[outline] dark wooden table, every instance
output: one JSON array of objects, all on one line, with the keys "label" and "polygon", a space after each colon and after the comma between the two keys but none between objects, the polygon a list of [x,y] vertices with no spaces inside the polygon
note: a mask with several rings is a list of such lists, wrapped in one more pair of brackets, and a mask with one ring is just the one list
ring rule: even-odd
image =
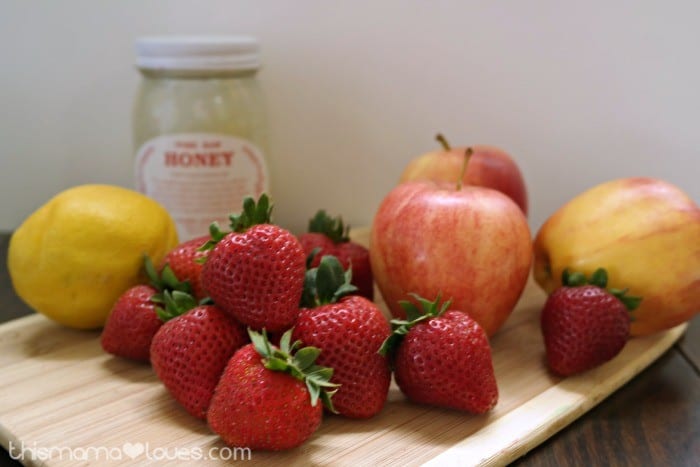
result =
[{"label": "dark wooden table", "polygon": [[[520,466],[700,466],[700,318],[696,317],[691,323],[686,335],[670,350],[642,373],[582,417],[513,464]],[[31,310],[14,294],[6,268],[6,256],[9,236],[6,232],[0,235],[0,323],[29,314]],[[0,450],[0,465],[19,466],[5,450]]]}]

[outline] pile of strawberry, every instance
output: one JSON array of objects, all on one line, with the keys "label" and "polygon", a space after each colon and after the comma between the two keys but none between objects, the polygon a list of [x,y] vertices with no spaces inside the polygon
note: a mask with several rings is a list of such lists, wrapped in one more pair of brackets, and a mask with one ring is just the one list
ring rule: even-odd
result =
[{"label": "pile of strawberry", "polygon": [[151,284],[132,287],[115,303],[101,336],[103,349],[114,355],[147,362],[175,400],[190,414],[205,421],[227,444],[267,450],[289,449],[302,443],[320,426],[324,409],[351,418],[372,418],[385,406],[393,371],[402,390],[414,401],[484,413],[496,404],[497,394],[489,347],[484,331],[463,313],[437,310],[437,304],[423,301],[424,315],[414,306],[407,320],[391,326],[373,300],[373,284],[367,249],[350,241],[341,219],[333,219],[321,211],[309,222],[309,233],[296,237],[287,230],[270,222],[271,206],[266,194],[257,201],[247,198],[240,214],[230,216],[230,232],[213,223],[209,235],[182,243],[167,255],[158,271],[146,258],[146,268]]},{"label": "pile of strawberry", "polygon": [[[407,318],[388,321],[373,301],[371,269],[366,248],[350,242],[343,222],[320,211],[310,221],[309,232],[297,238],[287,230],[270,222],[271,206],[266,194],[257,201],[247,198],[240,214],[230,216],[230,231],[223,231],[213,223],[209,235],[182,243],[167,255],[157,271],[146,257],[145,268],[151,285],[140,285],[126,291],[114,305],[101,336],[103,349],[114,355],[150,363],[159,380],[186,411],[203,421],[229,445],[268,450],[288,449],[300,445],[320,427],[324,410],[351,418],[368,418],[377,415],[385,405],[392,376],[402,393],[411,401],[481,414],[492,410],[499,398],[488,338],[483,328],[466,313],[450,308],[450,302],[430,301],[416,295],[401,303]],[[606,290],[607,274],[601,268],[589,279],[581,274],[564,273],[563,286],[549,297],[540,316],[549,369],[564,376],[585,371],[613,358],[625,346],[629,333],[629,310],[638,305],[640,298],[627,296],[625,290]]]}]

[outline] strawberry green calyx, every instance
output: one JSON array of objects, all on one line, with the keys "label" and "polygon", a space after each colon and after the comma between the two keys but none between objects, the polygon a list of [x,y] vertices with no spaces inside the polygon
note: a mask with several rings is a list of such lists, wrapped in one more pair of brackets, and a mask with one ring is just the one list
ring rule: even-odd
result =
[{"label": "strawberry green calyx", "polygon": [[321,251],[321,247],[316,247],[311,250],[311,252],[307,255],[305,266],[306,266],[306,270],[312,269],[312,265],[317,254]]},{"label": "strawberry green calyx", "polygon": [[[268,195],[264,192],[256,202],[254,198],[249,196],[244,198],[242,211],[237,214],[233,214],[229,215],[229,223],[230,231],[222,230],[216,221],[210,224],[209,229],[210,239],[201,246],[197,251],[205,251],[210,250],[229,233],[234,232],[241,233],[255,225],[271,223],[272,204]],[[206,257],[202,257],[195,260],[201,264],[206,262]]]},{"label": "strawberry green calyx", "polygon": [[313,233],[320,233],[325,235],[331,239],[336,244],[350,241],[349,234],[350,227],[344,225],[342,218],[341,216],[333,217],[329,216],[324,210],[319,210],[312,219],[310,219],[308,226],[308,232]]},{"label": "strawberry green calyx", "polygon": [[594,271],[589,279],[582,272],[570,272],[567,267],[562,273],[562,286],[573,287],[588,285],[593,285],[605,290],[620,300],[630,312],[635,310],[641,303],[643,297],[627,295],[629,288],[622,289],[607,288],[608,278],[608,272],[603,268],[599,268]]},{"label": "strawberry green calyx", "polygon": [[192,295],[192,289],[189,281],[180,281],[167,263],[159,274],[148,256],[144,256],[144,267],[151,284],[157,291],[150,299],[152,303],[156,304],[155,311],[159,318],[164,322],[183,313],[196,306],[196,301]]},{"label": "strawberry green calyx", "polygon": [[392,355],[398,347],[406,334],[417,324],[432,318],[438,317],[448,310],[451,304],[451,300],[441,303],[441,294],[437,295],[436,299],[432,302],[423,298],[416,294],[409,294],[419,303],[420,307],[409,301],[400,301],[399,304],[406,313],[406,319],[391,319],[392,333],[383,343],[378,352],[383,356]]},{"label": "strawberry green calyx", "polygon": [[164,322],[179,316],[196,307],[198,303],[194,297],[188,293],[176,290],[171,292],[166,290],[163,293],[161,298],[153,299],[151,300],[158,304],[156,308],[156,313],[160,319]]},{"label": "strawberry green calyx", "polygon": [[243,209],[241,213],[229,216],[231,231],[240,233],[255,225],[262,224],[267,224],[271,223],[272,204],[267,194],[263,193],[260,197],[257,202],[250,196],[245,198],[243,202]]},{"label": "strawberry green calyx", "polygon": [[189,281],[180,281],[167,263],[165,265],[159,275],[151,259],[146,255],[144,255],[144,268],[151,285],[160,292],[167,290],[172,291],[176,290],[188,293],[191,293],[191,286]]},{"label": "strawberry green calyx", "polygon": [[[309,269],[306,272],[303,291],[300,306],[306,308],[312,308],[323,305],[337,302],[343,297],[355,292],[359,289],[351,284],[352,276],[352,267],[345,271],[337,258],[331,255],[324,255],[321,260],[318,267]],[[307,260],[307,268],[309,263]]]},{"label": "strawberry green calyx", "polygon": [[[222,230],[217,222],[215,221],[210,224],[209,229],[210,238],[202,245],[196,251],[207,251],[213,249],[216,244],[217,244],[230,232]],[[204,264],[207,260],[207,256],[201,256],[203,257],[196,258],[195,262],[200,264]]]},{"label": "strawberry green calyx", "polygon": [[262,359],[263,364],[268,370],[284,372],[305,383],[311,397],[311,405],[315,406],[319,399],[332,412],[337,413],[333,406],[331,398],[340,385],[330,382],[333,372],[332,368],[316,365],[315,361],[322,351],[316,347],[309,346],[298,349],[302,341],[291,342],[292,330],[287,331],[281,336],[279,348],[270,343],[265,330],[261,333],[248,329],[251,342]]}]

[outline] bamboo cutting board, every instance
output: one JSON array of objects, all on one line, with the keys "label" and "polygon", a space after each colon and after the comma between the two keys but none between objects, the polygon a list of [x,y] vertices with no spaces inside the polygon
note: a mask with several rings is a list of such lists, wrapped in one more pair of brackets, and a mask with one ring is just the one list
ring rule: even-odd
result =
[{"label": "bamboo cutting board", "polygon": [[502,465],[515,460],[593,407],[664,353],[684,333],[685,325],[652,336],[632,339],[617,358],[585,374],[563,379],[548,374],[544,362],[544,350],[538,320],[545,295],[530,281],[511,317],[491,342],[500,397],[498,405],[490,414],[479,416],[413,404],[406,401],[394,384],[383,412],[369,420],[353,420],[327,415],[319,431],[301,447],[281,453],[251,452],[241,448],[228,450],[203,422],[190,416],[170,398],[149,367],[107,355],[100,348],[99,333],[65,329],[36,314],[0,325],[0,443],[17,459],[23,446],[26,450],[22,462],[27,465],[65,466],[82,465],[228,465],[234,460],[246,460],[246,464],[389,466],[394,465]]}]

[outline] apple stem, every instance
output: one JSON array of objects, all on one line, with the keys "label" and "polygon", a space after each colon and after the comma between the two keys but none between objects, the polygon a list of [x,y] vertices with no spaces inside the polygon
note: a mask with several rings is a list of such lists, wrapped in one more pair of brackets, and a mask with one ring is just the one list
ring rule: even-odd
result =
[{"label": "apple stem", "polygon": [[456,187],[457,191],[461,190],[463,183],[464,176],[465,176],[468,163],[473,153],[473,149],[471,147],[467,147],[465,151],[463,164],[459,179],[458,179]]},{"label": "apple stem", "polygon": [[438,133],[435,138],[441,145],[445,151],[450,151],[451,147],[444,136],[440,133]]}]

